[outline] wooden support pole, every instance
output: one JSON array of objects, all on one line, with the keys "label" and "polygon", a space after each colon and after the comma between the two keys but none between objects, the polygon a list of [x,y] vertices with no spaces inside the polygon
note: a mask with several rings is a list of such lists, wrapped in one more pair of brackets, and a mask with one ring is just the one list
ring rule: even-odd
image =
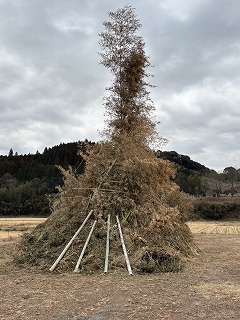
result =
[{"label": "wooden support pole", "polygon": [[65,247],[64,249],[55,262],[49,270],[52,272],[56,267],[59,263],[69,248],[74,240],[78,235],[83,228],[86,223],[90,217],[93,211],[94,210],[91,210],[85,219],[80,227],[76,232],[74,235]]},{"label": "wooden support pole", "polygon": [[86,240],[83,248],[80,255],[75,268],[74,271],[74,272],[78,272],[79,271],[79,267],[84,254],[90,239],[92,234],[97,221],[98,220],[95,220],[90,231],[88,236]]},{"label": "wooden support pole", "polygon": [[104,273],[107,273],[108,272],[108,268],[109,254],[109,244],[110,228],[110,214],[108,214],[107,226],[107,230],[106,245],[106,249],[105,262]]},{"label": "wooden support pole", "polygon": [[128,255],[124,241],[123,235],[122,233],[121,226],[119,220],[118,215],[116,215],[117,225],[118,225],[119,233],[121,241],[123,251],[126,262],[127,267],[129,275],[132,275],[133,274],[132,271],[128,256]]}]

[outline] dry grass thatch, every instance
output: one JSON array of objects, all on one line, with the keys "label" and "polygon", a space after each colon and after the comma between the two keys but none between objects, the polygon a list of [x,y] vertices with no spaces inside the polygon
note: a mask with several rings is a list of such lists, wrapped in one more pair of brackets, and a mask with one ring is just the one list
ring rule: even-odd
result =
[{"label": "dry grass thatch", "polygon": [[[34,232],[24,238],[22,244],[18,258],[18,262],[36,265],[42,268],[49,268],[62,249],[79,227],[89,211],[93,210],[92,219],[97,219],[97,225],[81,266],[82,270],[103,270],[106,236],[106,219],[110,213],[112,224],[110,239],[110,269],[114,270],[125,265],[118,233],[116,226],[116,215],[120,219],[131,263],[134,271],[152,272],[157,271],[180,271],[185,258],[194,255],[195,251],[190,230],[184,223],[190,204],[190,199],[184,194],[180,192],[176,184],[172,182],[175,172],[172,166],[168,161],[157,158],[149,145],[157,140],[156,125],[151,119],[150,112],[154,109],[148,95],[145,68],[150,65],[144,51],[144,41],[135,34],[140,25],[131,7],[127,6],[109,14],[112,23],[104,23],[107,32],[101,34],[101,45],[104,50],[101,63],[111,71],[115,77],[112,86],[107,90],[111,93],[106,99],[106,109],[110,118],[107,122],[108,126],[104,132],[108,140],[95,145],[91,150],[82,147],[86,156],[86,169],[83,175],[78,176],[70,170],[66,171],[60,168],[65,178],[65,183],[60,193],[59,199],[55,200],[53,213],[45,223],[36,228]],[[89,224],[83,230],[60,264],[60,269],[68,269],[73,267],[89,231]]]},{"label": "dry grass thatch", "polygon": [[196,252],[190,231],[184,222],[190,207],[189,197],[178,190],[178,186],[171,181],[174,171],[170,163],[155,156],[151,149],[139,150],[129,142],[126,149],[125,141],[124,145],[115,145],[111,143],[103,143],[95,145],[87,162],[85,174],[78,176],[71,171],[63,171],[65,182],[58,199],[55,203],[54,212],[46,222],[35,229],[30,235],[26,235],[23,239],[22,249],[17,259],[21,263],[33,265],[45,269],[49,268],[84,220],[89,210],[93,209],[94,213],[63,259],[59,266],[59,270],[73,269],[90,229],[91,221],[97,218],[97,224],[81,265],[81,269],[88,271],[103,270],[105,253],[107,215],[111,214],[112,226],[110,236],[110,270],[126,267],[116,224],[116,214],[120,218],[125,240],[133,270],[145,272],[164,271],[179,271],[182,267],[186,257],[192,257]]}]

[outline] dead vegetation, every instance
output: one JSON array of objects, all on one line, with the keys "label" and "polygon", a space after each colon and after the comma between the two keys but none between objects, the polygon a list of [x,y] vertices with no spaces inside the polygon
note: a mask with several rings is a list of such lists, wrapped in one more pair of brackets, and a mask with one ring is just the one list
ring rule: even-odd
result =
[{"label": "dead vegetation", "polygon": [[90,209],[94,210],[94,215],[76,240],[61,264],[60,269],[73,268],[84,242],[87,237],[92,220],[97,218],[97,225],[82,263],[82,270],[88,271],[103,270],[105,251],[107,214],[111,214],[112,227],[110,237],[110,269],[125,268],[125,264],[115,220],[116,214],[120,218],[129,255],[134,271],[152,272],[157,271],[178,271],[182,268],[184,257],[192,257],[195,253],[195,248],[192,241],[192,235],[184,220],[189,208],[187,196],[181,193],[176,185],[170,181],[169,174],[173,172],[169,163],[156,158],[152,151],[147,151],[147,158],[135,158],[131,156],[131,148],[127,149],[130,154],[121,152],[120,147],[114,148],[102,144],[96,147],[90,158],[84,175],[79,177],[70,172],[64,172],[65,178],[65,185],[55,206],[55,211],[45,223],[37,227],[34,232],[24,237],[22,245],[23,249],[19,262],[24,262],[44,268],[49,268],[60,253],[63,247],[70,239],[79,227]]},{"label": "dead vegetation", "polygon": [[129,256],[134,272],[180,271],[186,259],[195,255],[197,249],[194,244],[190,230],[185,223],[186,217],[191,206],[191,201],[189,197],[181,192],[176,184],[172,182],[175,172],[170,162],[157,158],[149,145],[157,141],[161,143],[163,139],[157,137],[155,124],[151,119],[151,111],[154,109],[148,95],[146,79],[148,75],[145,70],[149,63],[144,51],[144,42],[136,33],[140,25],[131,7],[127,6],[109,14],[111,21],[104,23],[106,30],[101,36],[101,47],[103,51],[101,63],[111,71],[115,77],[112,86],[107,90],[111,93],[106,99],[106,108],[108,115],[107,126],[104,132],[106,139],[89,149],[87,145],[81,150],[85,154],[86,166],[84,174],[79,176],[71,168],[67,171],[60,168],[64,176],[65,182],[59,197],[55,202],[53,213],[48,220],[22,239],[19,255],[14,259],[19,264],[36,266],[43,269],[49,268],[81,224],[90,210],[93,210],[93,215],[65,256],[60,265],[58,270],[72,269],[76,263],[81,249],[86,239],[93,221],[97,219],[97,224],[92,237],[81,264],[81,270],[87,272],[102,271],[104,263],[106,236],[106,222],[109,213],[111,217],[110,250],[110,270],[125,268],[125,264],[118,232],[116,225],[116,216],[120,219]]},{"label": "dead vegetation", "polygon": [[35,217],[29,218],[30,217],[7,218],[3,217],[5,218],[0,218],[0,230],[5,231],[25,231],[30,230],[34,228],[39,224],[45,221],[47,219],[45,218],[33,218]]},{"label": "dead vegetation", "polygon": [[33,230],[38,224],[43,222],[47,219],[45,218],[33,218],[22,217],[18,218],[0,218],[0,239],[4,239],[12,237],[16,237],[20,235],[24,232],[29,231],[29,232]]},{"label": "dead vegetation", "polygon": [[212,221],[192,221],[188,222],[188,225],[193,233],[210,234],[228,234],[232,235],[234,234],[239,235],[240,233],[240,224],[239,220],[237,221],[224,221],[220,222]]}]

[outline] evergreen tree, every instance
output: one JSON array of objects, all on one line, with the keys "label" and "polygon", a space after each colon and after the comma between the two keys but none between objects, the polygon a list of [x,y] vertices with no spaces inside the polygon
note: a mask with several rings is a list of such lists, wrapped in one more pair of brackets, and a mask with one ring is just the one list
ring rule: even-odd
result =
[{"label": "evergreen tree", "polygon": [[14,155],[13,149],[11,148],[9,152],[8,156],[11,157]]}]

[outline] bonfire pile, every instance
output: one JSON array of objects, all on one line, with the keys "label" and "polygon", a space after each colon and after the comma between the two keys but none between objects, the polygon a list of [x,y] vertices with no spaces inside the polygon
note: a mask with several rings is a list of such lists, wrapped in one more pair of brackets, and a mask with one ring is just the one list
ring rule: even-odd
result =
[{"label": "bonfire pile", "polygon": [[[84,174],[78,175],[70,169],[66,171],[61,168],[64,178],[64,184],[53,206],[53,212],[46,222],[40,225],[30,234],[23,236],[19,253],[15,260],[19,263],[25,264],[48,270],[80,226],[90,211],[93,210],[92,215],[55,270],[74,270],[77,260],[91,228],[93,221],[97,220],[95,228],[81,262],[80,269],[84,272],[104,271],[108,215],[111,219],[109,265],[109,271],[112,272],[126,267],[117,225],[116,217],[119,217],[129,258],[133,272],[149,272],[180,271],[186,259],[196,254],[196,248],[193,242],[191,233],[185,222],[192,203],[188,196],[180,191],[177,185],[173,181],[175,171],[171,163],[157,157],[149,145],[156,137],[155,125],[151,120],[149,113],[152,109],[146,88],[147,84],[144,80],[147,76],[145,69],[149,64],[143,50],[144,42],[135,33],[140,26],[131,7],[127,6],[109,14],[111,22],[104,23],[107,31],[101,34],[101,46],[106,50],[102,57],[102,64],[110,69],[116,76],[112,86],[108,89],[111,95],[105,100],[109,118],[107,129],[104,133],[107,139],[90,147],[86,145],[80,151],[86,162]],[[123,40],[118,43],[120,36]],[[125,21],[132,21],[126,25]]]},{"label": "bonfire pile", "polygon": [[22,250],[18,261],[43,268],[48,269],[77,230],[86,217],[89,211],[93,209],[93,213],[89,221],[72,245],[59,265],[57,270],[73,270],[91,227],[92,221],[96,219],[97,223],[81,264],[81,269],[90,272],[97,271],[103,271],[104,265],[107,229],[107,218],[110,213],[111,219],[109,271],[126,267],[116,222],[117,214],[120,220],[133,272],[178,271],[182,268],[186,257],[191,257],[196,253],[189,228],[184,222],[190,208],[188,196],[179,191],[178,186],[170,180],[174,173],[172,166],[168,161],[157,158],[151,149],[138,149],[129,142],[127,145],[114,145],[110,143],[96,144],[91,151],[84,174],[78,177],[71,171],[62,171],[65,177],[65,183],[58,199],[55,203],[53,213],[44,224],[40,225],[30,234],[23,237]]}]

